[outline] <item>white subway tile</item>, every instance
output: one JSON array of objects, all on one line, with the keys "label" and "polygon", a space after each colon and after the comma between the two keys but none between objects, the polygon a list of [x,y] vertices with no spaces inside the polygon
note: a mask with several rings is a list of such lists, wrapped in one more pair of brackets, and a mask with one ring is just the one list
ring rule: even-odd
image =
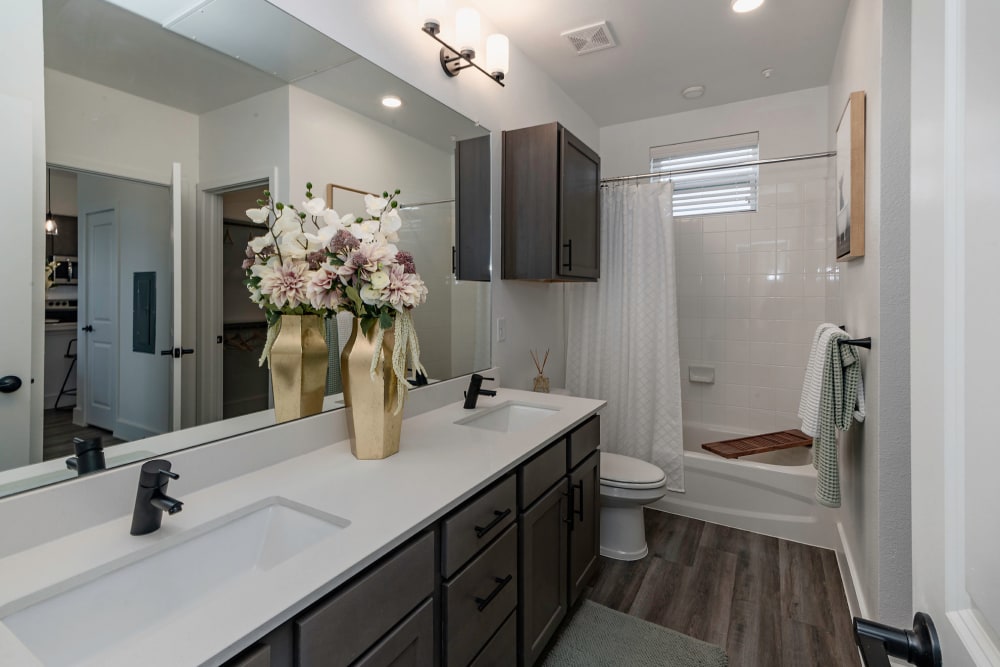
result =
[{"label": "white subway tile", "polygon": [[702,276],[694,274],[680,274],[676,276],[677,292],[677,297],[697,297],[701,295],[702,291]]},{"label": "white subway tile", "polygon": [[773,411],[775,403],[774,396],[774,391],[773,387],[753,386],[749,388],[749,403],[748,407],[755,410],[764,410]]},{"label": "white subway tile", "polygon": [[702,325],[702,318],[678,318],[678,324],[679,338],[701,338],[703,332]]},{"label": "white subway tile", "polygon": [[699,233],[684,233],[675,235],[676,247],[676,251],[679,255],[686,254],[699,255],[702,251],[702,240],[704,235]]},{"label": "white subway tile", "polygon": [[721,274],[717,275],[706,275],[701,277],[702,295],[708,297],[721,297],[725,296],[725,276]]},{"label": "white subway tile", "polygon": [[799,274],[803,272],[803,251],[791,251],[787,252],[778,252],[776,260],[776,272],[779,274]]},{"label": "white subway tile", "polygon": [[702,250],[706,253],[720,253],[726,251],[726,242],[727,232],[712,232],[703,234],[703,241]]},{"label": "white subway tile", "polygon": [[827,283],[829,282],[826,276],[822,275],[804,275],[803,294],[806,297],[821,297],[825,298],[827,295]]},{"label": "white subway tile", "polygon": [[724,297],[704,297],[702,300],[702,316],[708,318],[724,318],[726,315],[726,306]]},{"label": "white subway tile", "polygon": [[722,318],[703,318],[703,335],[706,340],[725,340],[727,337],[726,319]]},{"label": "white subway tile", "polygon": [[772,252],[751,252],[749,270],[745,273],[758,274],[765,274],[770,275],[776,273],[776,253]]},{"label": "white subway tile", "polygon": [[729,406],[736,407],[745,408],[749,407],[749,387],[745,385],[725,385],[725,404]]},{"label": "white subway tile", "polygon": [[727,215],[726,226],[727,231],[750,230],[750,217],[748,214],[738,213],[736,214]]},{"label": "white subway tile", "polygon": [[770,411],[750,409],[748,412],[747,428],[753,432],[762,433],[772,432],[775,430],[774,421],[774,413]]},{"label": "white subway tile", "polygon": [[775,366],[753,363],[750,367],[748,384],[756,386],[770,387],[774,387],[774,372]]},{"label": "white subway tile", "polygon": [[779,251],[794,251],[803,249],[803,227],[790,227],[776,230],[776,249]]},{"label": "white subway tile", "polygon": [[731,297],[746,297],[750,295],[750,275],[739,275],[727,274],[725,281],[726,296]]},{"label": "white subway tile", "polygon": [[701,217],[680,217],[674,219],[675,232],[679,234],[692,233],[701,233],[703,225]]},{"label": "white subway tile", "polygon": [[800,227],[804,225],[804,211],[802,206],[798,205],[781,205],[776,210],[776,227],[779,229]]},{"label": "white subway tile", "polygon": [[718,253],[720,254],[706,254],[702,256],[701,269],[702,275],[724,275],[726,272],[726,254]]},{"label": "white subway tile", "polygon": [[704,218],[703,227],[703,231],[706,233],[726,232],[726,217],[723,215],[711,215]]},{"label": "white subway tile", "polygon": [[750,361],[754,364],[771,365],[775,365],[775,349],[777,345],[770,342],[764,342],[750,341]]},{"label": "white subway tile", "polygon": [[750,345],[749,341],[741,340],[730,340],[726,342],[726,361],[734,363],[747,364],[751,362],[750,351]]},{"label": "white subway tile", "polygon": [[699,401],[692,400],[690,401],[682,401],[682,421],[686,423],[689,422],[702,423],[702,403]]},{"label": "white subway tile", "polygon": [[751,227],[750,236],[751,251],[772,251],[776,249],[776,237],[774,228],[766,228],[760,229]]},{"label": "white subway tile", "polygon": [[726,341],[721,339],[717,340],[711,340],[705,339],[702,345],[702,353],[703,359],[707,364],[720,363],[726,362]]},{"label": "white subway tile", "polygon": [[726,340],[749,340],[749,323],[748,319],[726,319]]},{"label": "white subway tile", "polygon": [[787,413],[777,412],[773,414],[775,415],[774,428],[777,430],[796,429],[801,427],[802,421],[797,415],[796,413]]},{"label": "white subway tile", "polygon": [[725,316],[728,318],[746,318],[750,317],[750,308],[749,297],[725,297]]},{"label": "white subway tile", "polygon": [[[797,413],[801,398],[801,387],[798,389],[774,388],[774,409],[780,412]],[[804,379],[804,370],[802,376]]]},{"label": "white subway tile", "polygon": [[739,274],[747,274],[751,273],[751,257],[758,253],[751,253],[742,252],[738,253],[727,253],[724,255],[713,255],[713,257],[725,257],[725,273],[730,275]]},{"label": "white subway tile", "polygon": [[750,251],[750,233],[749,229],[734,231],[727,231],[726,236],[726,253],[742,253]]}]

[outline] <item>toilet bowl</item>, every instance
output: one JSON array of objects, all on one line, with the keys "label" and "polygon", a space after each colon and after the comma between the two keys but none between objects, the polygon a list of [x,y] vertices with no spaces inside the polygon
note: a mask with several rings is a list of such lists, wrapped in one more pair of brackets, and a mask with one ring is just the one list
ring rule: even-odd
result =
[{"label": "toilet bowl", "polygon": [[634,458],[611,453],[600,452],[600,499],[601,507],[600,552],[602,556],[618,560],[631,561],[643,558],[648,553],[643,520],[643,506],[662,498],[666,490],[666,476],[660,468],[650,463]]}]

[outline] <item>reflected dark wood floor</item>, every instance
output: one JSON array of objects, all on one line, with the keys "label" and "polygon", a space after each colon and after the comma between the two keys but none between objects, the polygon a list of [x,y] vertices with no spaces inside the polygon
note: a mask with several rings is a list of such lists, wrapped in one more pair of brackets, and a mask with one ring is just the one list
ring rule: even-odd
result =
[{"label": "reflected dark wood floor", "polygon": [[601,558],[600,569],[587,595],[592,601],[721,646],[729,653],[729,667],[860,667],[849,611],[834,552],[648,509],[644,512],[650,556],[632,563]]},{"label": "reflected dark wood floor", "polygon": [[122,440],[114,438],[111,432],[92,426],[81,427],[72,422],[72,409],[50,409],[44,411],[43,420],[43,460],[74,456],[73,437],[79,437],[88,438],[101,437],[104,447],[125,442]]}]

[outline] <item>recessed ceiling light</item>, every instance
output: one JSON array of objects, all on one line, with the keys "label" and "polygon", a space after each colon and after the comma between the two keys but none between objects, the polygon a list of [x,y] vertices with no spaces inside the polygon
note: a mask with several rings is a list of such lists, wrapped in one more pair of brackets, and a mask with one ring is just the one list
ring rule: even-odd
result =
[{"label": "recessed ceiling light", "polygon": [[732,0],[731,5],[733,11],[739,13],[744,13],[752,11],[758,8],[763,4],[764,0]]},{"label": "recessed ceiling light", "polygon": [[696,85],[684,89],[681,94],[686,99],[695,99],[699,98],[704,95],[705,87],[701,85]]},{"label": "recessed ceiling light", "polygon": [[383,106],[390,108],[397,108],[401,106],[402,102],[400,98],[394,95],[390,95],[382,98],[381,102]]}]

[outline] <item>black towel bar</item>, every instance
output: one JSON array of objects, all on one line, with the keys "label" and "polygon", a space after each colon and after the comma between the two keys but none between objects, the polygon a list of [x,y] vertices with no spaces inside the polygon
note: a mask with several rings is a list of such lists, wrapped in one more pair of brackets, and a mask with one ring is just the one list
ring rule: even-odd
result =
[{"label": "black towel bar", "polygon": [[872,342],[871,337],[866,337],[859,339],[847,339],[839,340],[837,344],[845,344],[868,349],[871,349]]}]

